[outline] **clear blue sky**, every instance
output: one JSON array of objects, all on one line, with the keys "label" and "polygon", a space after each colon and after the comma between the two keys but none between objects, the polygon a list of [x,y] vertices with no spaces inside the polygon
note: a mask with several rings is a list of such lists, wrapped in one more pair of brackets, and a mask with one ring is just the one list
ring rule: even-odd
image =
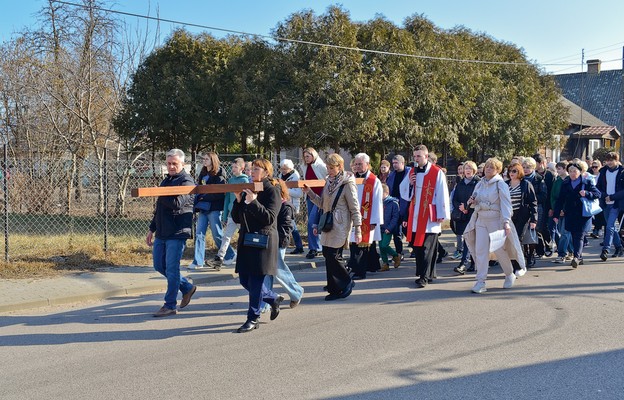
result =
[{"label": "clear blue sky", "polygon": [[[603,69],[622,69],[622,57],[624,42],[624,0],[526,0],[522,1],[482,0],[347,0],[340,1],[260,0],[248,1],[222,0],[117,0],[114,9],[131,13],[155,15],[157,6],[162,18],[259,34],[269,34],[278,22],[285,20],[289,15],[302,9],[311,8],[322,14],[330,4],[339,4],[349,11],[353,21],[368,21],[379,13],[400,26],[405,18],[414,14],[423,14],[436,25],[446,30],[460,24],[474,31],[484,32],[496,39],[512,43],[524,49],[529,59],[543,65],[546,70],[553,73],[581,72],[581,51],[585,48],[585,59],[601,58]],[[47,1],[39,0],[0,0],[0,40],[7,40],[14,31],[37,23],[34,14]],[[164,38],[177,26],[164,22],[160,29]],[[223,36],[219,31],[210,31],[216,36]],[[574,65],[544,65],[553,63]],[[136,24],[136,19],[129,19],[131,23]],[[195,33],[199,29],[188,28]]]}]

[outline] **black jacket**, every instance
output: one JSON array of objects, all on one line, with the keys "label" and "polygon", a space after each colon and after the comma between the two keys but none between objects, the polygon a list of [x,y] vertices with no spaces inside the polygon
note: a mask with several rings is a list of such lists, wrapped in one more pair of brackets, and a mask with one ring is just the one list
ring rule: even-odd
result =
[{"label": "black jacket", "polygon": [[[193,203],[194,195],[178,195],[176,196],[159,196],[157,200],[153,218],[149,226],[150,231],[155,232],[156,237],[163,240],[172,239],[187,239],[191,237],[193,213]],[[169,175],[161,182],[160,187],[173,186],[195,186],[193,179],[184,169],[179,174],[172,176]]]},{"label": "black jacket", "polygon": [[[624,206],[624,168],[620,164],[616,168],[617,173],[616,177],[615,186],[615,192],[610,196],[612,200],[616,201],[616,207],[620,209]],[[605,199],[608,195],[607,192],[607,188],[606,173],[609,169],[608,166],[605,166],[600,169],[596,184],[596,188],[601,192],[600,205],[604,210],[606,204]]]},{"label": "black jacket", "polygon": [[[209,193],[211,194],[201,194],[196,196],[195,202],[196,204],[201,202],[210,204],[209,211],[223,211],[224,205],[225,193],[221,193],[215,194]],[[197,185],[219,184],[225,184],[226,182],[223,170],[221,166],[215,175],[201,174],[198,178]],[[202,210],[206,210],[203,207]]]},{"label": "black jacket", "polygon": [[551,208],[545,204],[548,202],[549,204],[548,191],[544,179],[538,172],[534,170],[533,177],[524,176],[524,179],[532,184],[536,198],[537,198],[538,205],[542,205],[546,207]]},{"label": "black jacket", "polygon": [[[537,223],[538,217],[538,202],[536,193],[532,184],[527,179],[523,179],[520,181],[521,197],[521,201],[520,208],[513,212],[512,219],[516,225],[523,227],[528,222]],[[511,185],[511,181],[507,181],[507,185]]]},{"label": "black jacket", "polygon": [[279,248],[287,248],[290,242],[291,234],[293,230],[293,222],[295,213],[295,209],[290,202],[282,202],[282,204],[278,215],[277,226],[278,233],[279,239]]},{"label": "black jacket", "polygon": [[[475,175],[467,185],[464,179],[458,181],[453,192],[453,198],[451,199],[453,206],[453,215],[460,215],[461,219],[460,220],[452,219],[455,226],[455,233],[458,235],[462,235],[474,211],[474,208],[468,206],[467,203],[468,199],[472,196],[475,187],[481,178]],[[460,203],[463,203],[468,212],[467,214],[458,214]]]}]

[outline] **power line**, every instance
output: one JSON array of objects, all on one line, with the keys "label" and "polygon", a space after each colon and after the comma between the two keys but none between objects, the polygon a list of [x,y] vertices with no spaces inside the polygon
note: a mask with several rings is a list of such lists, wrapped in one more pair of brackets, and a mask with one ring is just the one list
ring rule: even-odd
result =
[{"label": "power line", "polygon": [[[342,50],[356,51],[356,52],[386,55],[437,61],[446,61],[479,64],[519,66],[534,66],[534,64],[526,62],[517,62],[495,61],[468,59],[459,59],[447,57],[440,57],[393,52],[330,44],[280,37],[274,37],[269,35],[253,33],[199,24],[192,23],[140,14],[126,12],[95,6],[91,6],[64,1],[59,0],[55,0],[56,3],[88,9],[89,8],[116,14],[174,24],[224,32],[238,35],[284,42],[316,46]],[[562,64],[555,63],[551,64],[536,64],[542,66],[570,66],[578,64]]]}]

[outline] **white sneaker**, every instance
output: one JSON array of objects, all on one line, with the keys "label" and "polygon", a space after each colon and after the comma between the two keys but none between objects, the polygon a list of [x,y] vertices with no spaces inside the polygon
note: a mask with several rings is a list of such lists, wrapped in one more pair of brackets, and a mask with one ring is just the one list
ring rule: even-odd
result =
[{"label": "white sneaker", "polygon": [[506,276],[503,287],[504,289],[508,289],[512,288],[516,279],[517,279],[515,274],[511,274],[507,276]]},{"label": "white sneaker", "polygon": [[472,289],[473,294],[474,293],[481,294],[486,292],[487,291],[485,282],[477,281],[479,282],[476,282]]},{"label": "white sneaker", "polygon": [[552,263],[556,263],[561,264],[566,262],[566,257],[557,257],[556,259],[552,261]]},{"label": "white sneaker", "polygon": [[195,264],[191,264],[186,267],[190,270],[195,270],[207,268],[203,265],[199,266]]},{"label": "white sneaker", "polygon": [[223,265],[230,266],[228,265],[233,265],[236,261],[236,255],[230,259],[224,259],[223,261]]},{"label": "white sneaker", "polygon": [[515,271],[515,276],[517,277],[521,277],[525,275],[527,271],[526,268],[523,268]]}]

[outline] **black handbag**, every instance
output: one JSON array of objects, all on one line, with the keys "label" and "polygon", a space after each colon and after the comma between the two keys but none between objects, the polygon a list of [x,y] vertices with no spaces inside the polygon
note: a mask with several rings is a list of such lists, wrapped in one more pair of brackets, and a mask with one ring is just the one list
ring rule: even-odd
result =
[{"label": "black handbag", "polygon": [[323,212],[320,217],[317,229],[323,232],[330,232],[333,228],[333,213],[336,206],[338,200],[343,189],[344,185],[341,185],[334,199],[332,206],[331,211]]},{"label": "black handbag", "polygon": [[245,246],[263,249],[268,249],[269,241],[269,235],[264,234],[256,232],[249,232],[249,228],[247,223],[245,214],[243,214],[244,219],[247,231],[244,235],[243,241],[243,245]]},{"label": "black handbag", "polygon": [[243,241],[244,246],[266,249],[268,248],[269,236],[264,234],[262,234],[255,232],[249,232],[244,234],[244,243]]},{"label": "black handbag", "polygon": [[454,221],[459,222],[464,220],[465,219],[465,215],[459,208],[455,208],[451,213],[451,219]]}]

